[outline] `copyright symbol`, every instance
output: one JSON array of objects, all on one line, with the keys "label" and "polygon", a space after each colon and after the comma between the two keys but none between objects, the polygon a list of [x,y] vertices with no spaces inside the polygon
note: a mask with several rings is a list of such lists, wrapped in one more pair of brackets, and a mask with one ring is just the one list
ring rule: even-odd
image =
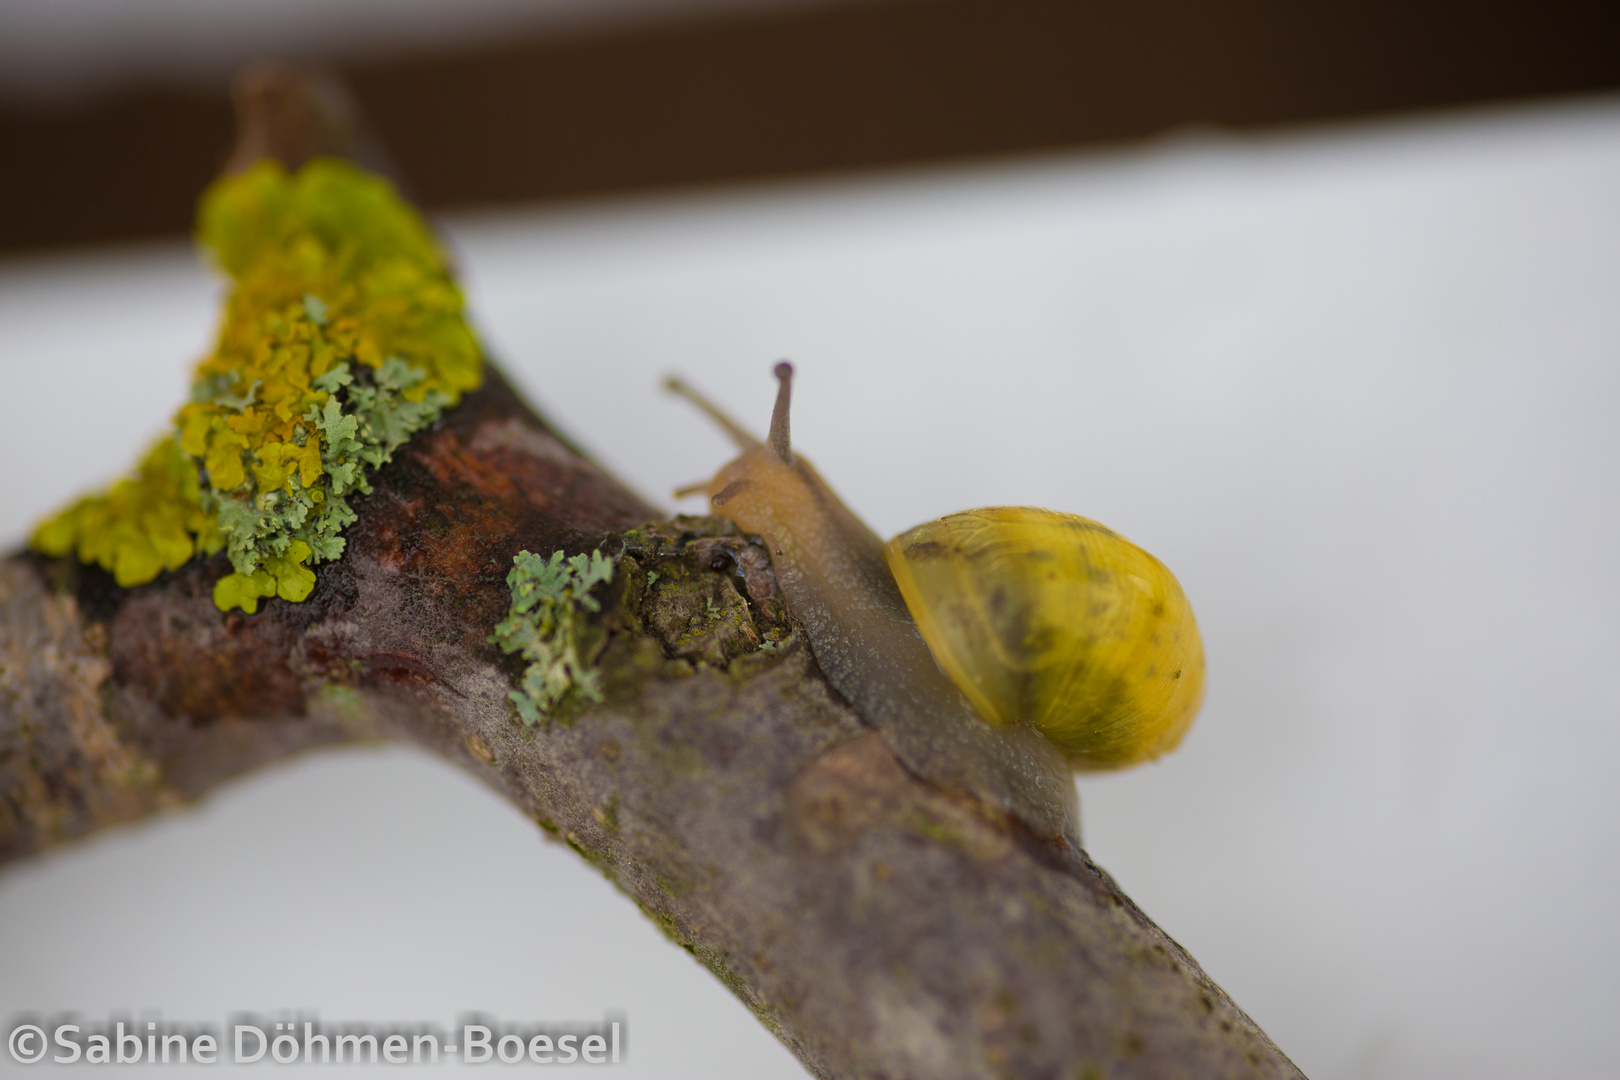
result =
[{"label": "copyright symbol", "polygon": [[[8,1048],[11,1055],[18,1063],[31,1064],[40,1060],[46,1052],[47,1044],[45,1033],[39,1026],[27,1024],[19,1026],[12,1031],[8,1041]],[[32,1045],[37,1045],[37,1050],[29,1050]]]}]

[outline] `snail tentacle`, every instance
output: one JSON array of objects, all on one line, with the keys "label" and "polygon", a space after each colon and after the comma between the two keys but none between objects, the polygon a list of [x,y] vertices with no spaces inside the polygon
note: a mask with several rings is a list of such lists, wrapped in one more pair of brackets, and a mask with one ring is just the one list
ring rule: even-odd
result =
[{"label": "snail tentacle", "polygon": [[790,411],[793,368],[790,362],[782,361],[775,365],[773,372],[779,383],[778,392],[774,407],[768,435],[768,447],[777,461],[790,466],[793,462],[790,434]]},{"label": "snail tentacle", "polygon": [[[747,451],[761,445],[760,441],[706,397],[675,375],[667,376],[663,384],[665,389],[686,399],[702,411],[731,438],[739,450]],[[677,492],[677,497],[682,497],[682,492],[689,494],[702,490],[704,485],[690,485]]]}]

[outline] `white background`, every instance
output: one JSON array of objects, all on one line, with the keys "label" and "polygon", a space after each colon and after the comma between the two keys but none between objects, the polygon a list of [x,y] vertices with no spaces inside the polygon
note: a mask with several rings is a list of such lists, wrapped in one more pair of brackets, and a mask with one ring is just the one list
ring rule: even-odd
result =
[{"label": "white background", "polygon": [[288,60],[353,59],[414,49],[435,50],[540,34],[589,33],[628,23],[742,13],[837,3],[841,0],[0,0],[0,93],[46,101],[80,98],[118,89],[134,80],[221,85],[242,65],[267,56]]},{"label": "white background", "polygon": [[[655,389],[675,369],[763,428],[776,357],[799,362],[795,443],[881,534],[968,505],[1032,502],[1098,517],[1154,551],[1181,576],[1207,639],[1210,699],[1183,750],[1152,768],[1080,783],[1088,848],[1312,1077],[1599,1077],[1620,1073],[1620,860],[1617,502],[1620,480],[1620,101],[1599,101],[1254,141],[1182,140],[1135,152],[849,182],[462,218],[450,222],[487,343],[529,393],[620,476],[651,497],[710,473],[729,449],[693,412]],[[802,1075],[751,1016],[608,884],[470,779],[406,750],[375,748],[316,755],[231,784],[199,808],[91,840],[0,874],[0,1018],[25,1009],[159,1010],[169,1018],[221,1021],[231,1009],[318,1009],[325,1019],[450,1020],[463,1008],[562,1021],[627,1010],[632,1054],[623,1076],[741,1078]],[[178,247],[24,259],[0,265],[1,533],[10,542],[69,493],[116,474],[163,425],[211,331],[218,286]]]}]

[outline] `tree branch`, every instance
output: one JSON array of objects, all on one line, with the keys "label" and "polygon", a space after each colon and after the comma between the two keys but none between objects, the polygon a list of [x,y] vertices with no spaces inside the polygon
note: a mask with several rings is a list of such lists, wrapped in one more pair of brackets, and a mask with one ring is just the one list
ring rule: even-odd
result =
[{"label": "tree branch", "polygon": [[[486,383],[376,473],[340,561],[325,565],[307,602],[267,601],[257,615],[221,614],[209,598],[225,559],[200,559],[143,587],[120,589],[98,568],[22,555],[0,564],[0,858],[11,859],[187,800],[252,767],[313,746],[380,737],[408,739],[469,768],[616,883],[675,941],[703,962],[819,1077],[1298,1076],[1256,1025],[1077,848],[1039,840],[1005,814],[914,778],[823,680],[801,635],[761,648],[792,630],[762,546],[706,517],[656,523],[657,512],[563,442],[489,366]],[[510,602],[505,577],[517,550],[583,552],[600,547],[621,558],[590,639],[606,700],[565,702],[547,724],[531,730],[517,721],[506,693],[519,669],[487,640]],[[352,146],[328,113],[330,94],[284,70],[258,73],[273,91],[241,94],[244,134],[234,165],[262,153],[298,159]]]}]

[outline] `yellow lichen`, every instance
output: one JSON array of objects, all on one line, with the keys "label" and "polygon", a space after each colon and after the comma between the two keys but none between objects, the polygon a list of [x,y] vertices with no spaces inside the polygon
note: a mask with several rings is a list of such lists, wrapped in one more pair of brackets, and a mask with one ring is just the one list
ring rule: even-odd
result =
[{"label": "yellow lichen", "polygon": [[32,545],[49,556],[73,554],[111,570],[120,586],[137,585],[184,564],[196,552],[228,551],[234,571],[218,582],[213,597],[223,611],[237,606],[252,614],[261,596],[302,601],[314,586],[310,565],[338,557],[344,546],[339,532],[355,517],[343,496],[368,489],[367,472],[482,380],[481,350],[462,313],[463,301],[430,230],[387,181],[337,160],[315,160],[294,174],[269,161],[215,183],[200,201],[198,242],[233,281],[214,349],[198,366],[192,398],[175,417],[174,434],[154,447],[136,476],[79,502],[37,527]]},{"label": "yellow lichen", "polygon": [[167,437],[152,447],[133,476],[118,482],[104,494],[84,499],[37,527],[33,537],[34,548],[56,558],[75,553],[82,562],[95,563],[112,572],[118,584],[125,587],[151,580],[164,569],[174,570],[188,561],[198,549],[210,555],[225,544],[212,519],[199,503],[200,486],[195,465]]}]

